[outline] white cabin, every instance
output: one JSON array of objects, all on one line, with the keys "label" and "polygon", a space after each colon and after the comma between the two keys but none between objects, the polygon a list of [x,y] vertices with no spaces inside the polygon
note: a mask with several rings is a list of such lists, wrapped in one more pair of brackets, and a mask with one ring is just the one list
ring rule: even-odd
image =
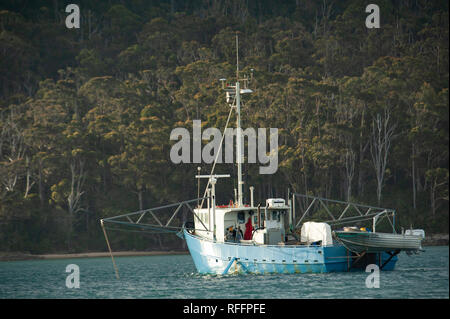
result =
[{"label": "white cabin", "polygon": [[[285,242],[286,230],[288,226],[287,218],[290,211],[290,207],[286,205],[284,199],[267,199],[265,207],[260,208],[258,214],[258,207],[251,206],[247,205],[239,207],[231,202],[230,205],[215,206],[215,210],[209,202],[208,208],[194,209],[195,214],[194,221],[195,233],[200,236],[214,241],[214,228],[215,230],[215,241],[220,242],[231,242],[247,244],[272,245],[276,245]],[[246,224],[250,218],[252,226],[252,236],[250,240],[244,240],[246,228]],[[234,229],[234,234],[229,231],[230,227]]]}]

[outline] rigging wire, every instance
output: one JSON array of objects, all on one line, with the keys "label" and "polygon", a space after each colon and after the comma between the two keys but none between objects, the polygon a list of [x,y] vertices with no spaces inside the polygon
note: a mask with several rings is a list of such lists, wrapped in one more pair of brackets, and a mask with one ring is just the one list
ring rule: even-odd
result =
[{"label": "rigging wire", "polygon": [[[231,116],[233,109],[233,107],[231,107],[230,110],[225,127],[224,132],[224,133],[220,142],[219,149],[218,151],[211,170],[210,177],[208,180],[207,186],[206,186],[202,201],[200,205],[200,207],[203,207],[204,200],[206,196],[208,188],[210,184],[210,180],[212,177],[218,157],[221,153],[222,145],[226,134],[226,130],[228,127],[228,126]],[[233,104],[234,104],[236,99],[236,94],[232,103]]]}]

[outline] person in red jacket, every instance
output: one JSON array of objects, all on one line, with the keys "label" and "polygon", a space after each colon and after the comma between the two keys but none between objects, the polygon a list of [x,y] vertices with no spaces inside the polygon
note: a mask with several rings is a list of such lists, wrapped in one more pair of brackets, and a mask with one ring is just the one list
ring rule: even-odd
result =
[{"label": "person in red jacket", "polygon": [[245,227],[244,240],[250,240],[252,239],[253,225],[252,227],[251,217],[249,217],[247,223],[246,222]]}]

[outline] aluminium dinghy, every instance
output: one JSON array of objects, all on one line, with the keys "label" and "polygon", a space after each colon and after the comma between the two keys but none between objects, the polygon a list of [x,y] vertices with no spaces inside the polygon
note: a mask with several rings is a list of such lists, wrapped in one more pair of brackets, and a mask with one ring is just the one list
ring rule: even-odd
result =
[{"label": "aluminium dinghy", "polygon": [[382,233],[354,230],[345,230],[341,231],[334,231],[335,237],[346,247],[353,252],[358,253],[366,252],[369,253],[373,253],[387,251],[396,251],[417,252],[423,250],[421,244],[423,237],[418,235],[399,234],[391,233]]}]

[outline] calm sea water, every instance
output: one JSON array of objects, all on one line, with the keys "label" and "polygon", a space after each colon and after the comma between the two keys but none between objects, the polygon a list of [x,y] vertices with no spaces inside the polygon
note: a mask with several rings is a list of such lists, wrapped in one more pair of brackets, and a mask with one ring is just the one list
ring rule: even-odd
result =
[{"label": "calm sea water", "polygon": [[[0,298],[178,298],[302,298],[449,298],[449,246],[426,247],[426,252],[419,255],[408,256],[404,253],[399,254],[396,270],[388,272],[380,272],[380,288],[366,289],[365,282],[368,272],[313,274],[235,275],[221,276],[198,275],[190,255],[123,257],[117,257],[116,262],[119,269],[120,281],[115,278],[113,266],[110,258],[88,258],[0,262]],[[80,288],[66,288],[66,277],[70,274],[65,272],[67,264],[77,264],[80,270]]]}]

